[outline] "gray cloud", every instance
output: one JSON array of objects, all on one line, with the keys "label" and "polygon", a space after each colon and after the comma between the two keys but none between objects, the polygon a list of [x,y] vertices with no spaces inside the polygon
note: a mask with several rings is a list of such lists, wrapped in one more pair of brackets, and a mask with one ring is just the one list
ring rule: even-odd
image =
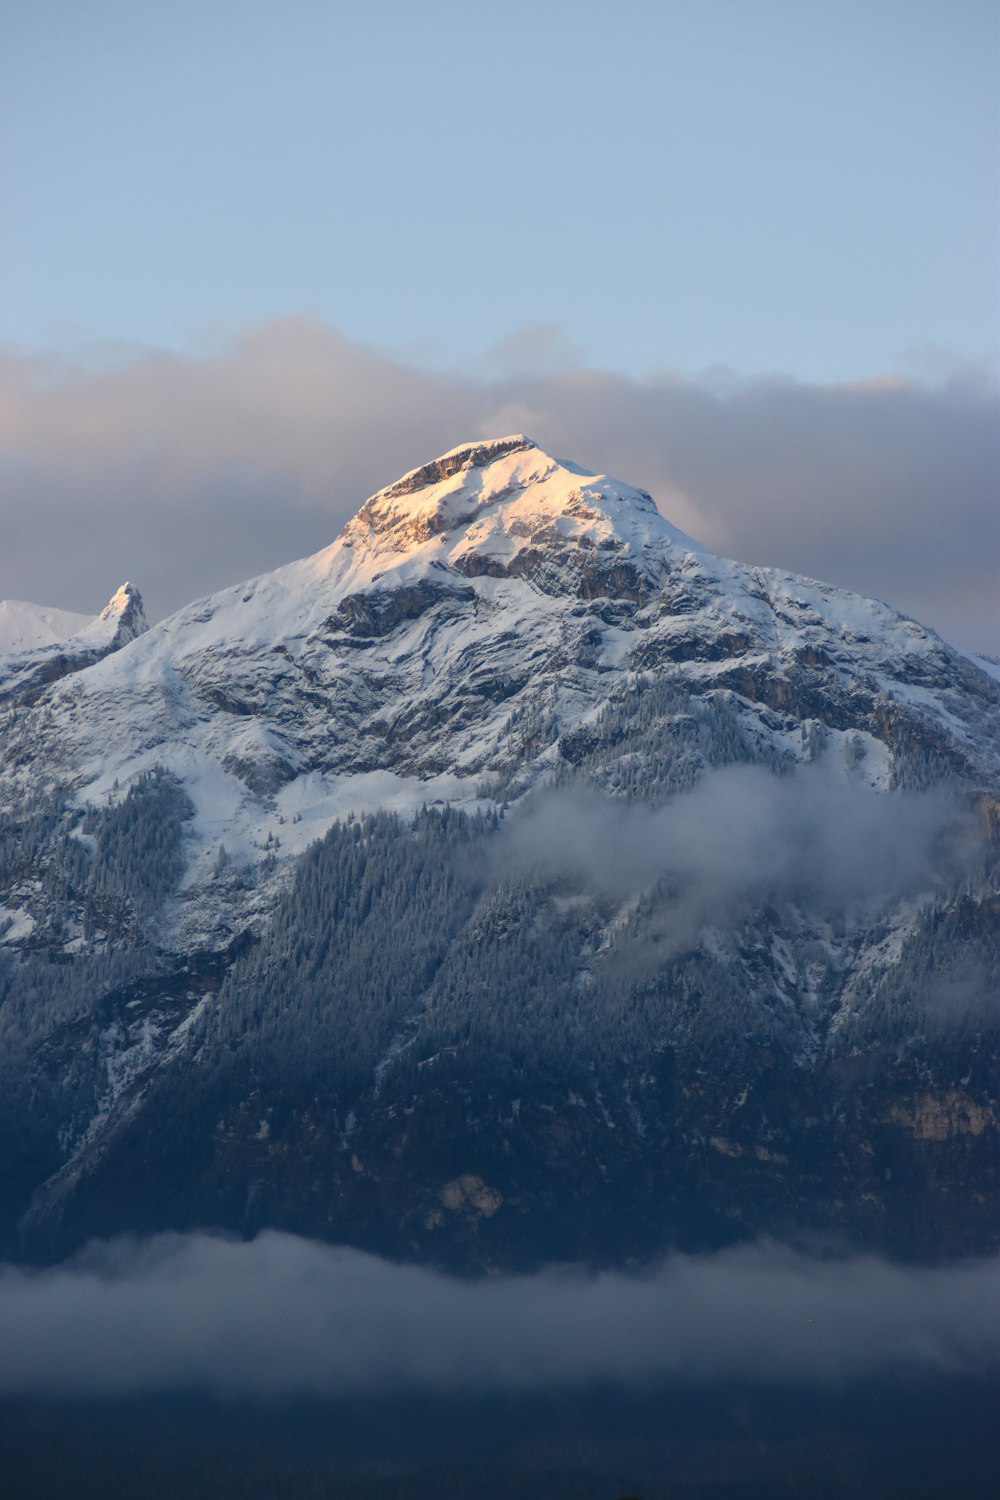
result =
[{"label": "gray cloud", "polygon": [[680,946],[691,943],[705,924],[724,925],[751,903],[774,898],[791,899],[826,918],[870,920],[905,897],[933,892],[966,867],[977,845],[971,823],[953,797],[944,791],[878,793],[861,780],[849,778],[827,756],[780,777],[759,766],[737,765],[707,772],[693,788],[658,807],[626,803],[586,787],[544,791],[529,799],[507,819],[499,845],[497,870],[548,883],[562,881],[602,898],[621,901],[660,883],[658,939]]},{"label": "gray cloud", "polygon": [[586,368],[556,328],[528,328],[506,340],[476,373],[421,371],[305,318],[260,326],[222,352],[199,358],[126,350],[88,364],[41,358],[0,357],[0,595],[95,611],[124,576],[133,576],[159,614],[203,593],[324,546],[368,493],[429,456],[469,437],[525,429],[551,451],[649,488],[672,520],[718,550],[749,561],[783,566],[886,599],[968,648],[1000,651],[996,586],[1000,452],[995,390],[970,374],[933,387],[899,381],[837,389],[777,380],[738,381],[715,374],[701,382],[669,377],[640,381]]},{"label": "gray cloud", "polygon": [[554,1270],[528,1277],[470,1282],[269,1231],[247,1244],[197,1234],[98,1244],[69,1265],[39,1272],[9,1266],[0,1270],[0,1394],[129,1394],[201,1386],[229,1395],[312,1393],[321,1395],[417,1388],[438,1392],[542,1389],[610,1380],[638,1383],[666,1376],[693,1382],[733,1378],[829,1384],[875,1372],[979,1374],[1000,1366],[1000,1259],[941,1269],[906,1268],[872,1257],[820,1259],[768,1242],[701,1257],[674,1256],[645,1276]]}]

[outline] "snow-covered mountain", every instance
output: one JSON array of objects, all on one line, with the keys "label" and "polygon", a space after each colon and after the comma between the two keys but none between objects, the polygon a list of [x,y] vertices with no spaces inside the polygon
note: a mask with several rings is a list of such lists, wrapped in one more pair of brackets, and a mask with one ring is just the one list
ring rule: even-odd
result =
[{"label": "snow-covered mountain", "polygon": [[7,654],[56,644],[75,634],[91,623],[95,617],[54,608],[49,608],[18,600],[0,600],[0,653]]},{"label": "snow-covered mountain", "polygon": [[[753,722],[772,739],[817,719],[835,734],[866,733],[870,775],[890,781],[893,741],[945,753],[973,769],[994,764],[996,687],[971,662],[927,629],[882,605],[798,577],[717,559],[665,522],[646,493],[553,460],[522,436],[457,449],[370,498],[331,546],[309,558],[190,605],[84,674],[74,673],[46,698],[50,729],[40,745],[47,771],[58,768],[86,802],[158,765],[179,776],[195,804],[201,864],[192,845],[189,883],[209,872],[221,841],[231,857],[258,863],[275,838],[297,853],[339,816],[379,807],[411,809],[436,798],[475,805],[493,778],[497,797],[547,775],[624,685],[664,670],[699,694],[723,691],[754,705]],[[557,723],[561,740],[529,748],[540,717]],[[788,703],[787,726],[766,723]],[[100,617],[106,624],[128,585]]]},{"label": "snow-covered mountain", "polygon": [[[646,492],[551,458],[522,436],[461,446],[369,498],[334,543],[314,556],[192,604],[147,631],[128,585],[101,616],[104,646],[89,658],[72,643],[0,659],[1,943],[7,952],[6,1051],[16,1081],[3,1128],[20,1139],[6,1192],[8,1220],[29,1246],[65,1246],[87,1232],[164,1223],[278,1224],[474,1266],[567,1254],[613,1258],[800,1222],[927,1253],[983,1246],[998,1229],[984,1186],[997,1161],[996,1029],[988,1007],[997,934],[995,874],[1000,762],[999,685],[980,664],[883,604],[784,573],[719,559],[668,524]],[[964,1163],[980,1196],[956,1222],[930,1188]],[[915,1194],[927,1227],[913,1230]]]},{"label": "snow-covered mountain", "polygon": [[139,592],[128,581],[119,588],[96,618],[14,601],[0,601],[0,700],[28,701],[53,682],[93,664],[141,635],[147,628]]}]

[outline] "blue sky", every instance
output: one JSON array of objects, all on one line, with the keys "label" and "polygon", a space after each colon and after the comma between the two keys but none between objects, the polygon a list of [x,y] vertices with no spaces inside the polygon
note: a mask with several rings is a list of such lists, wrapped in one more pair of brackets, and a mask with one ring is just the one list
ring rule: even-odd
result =
[{"label": "blue sky", "polygon": [[305,313],[420,365],[556,366],[576,361],[638,375],[726,366],[742,374],[777,372],[820,383],[862,379],[889,370],[929,376],[970,363],[998,367],[998,7],[989,0],[622,0],[616,5],[548,0],[492,7],[436,1],[353,5],[304,0],[176,0],[168,7],[113,0],[39,0],[5,7],[0,26],[0,178],[3,188],[1,343],[23,350],[81,347],[96,339],[207,351],[252,321]]}]

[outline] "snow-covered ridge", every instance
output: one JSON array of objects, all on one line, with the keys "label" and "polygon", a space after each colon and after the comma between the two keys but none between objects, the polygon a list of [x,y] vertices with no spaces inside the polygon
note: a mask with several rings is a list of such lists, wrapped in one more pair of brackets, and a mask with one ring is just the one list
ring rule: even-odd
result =
[{"label": "snow-covered ridge", "polygon": [[94,616],[39,605],[23,600],[0,600],[0,653],[14,653],[53,645],[74,635],[93,622]]},{"label": "snow-covered ridge", "polygon": [[437,559],[454,563],[470,552],[508,560],[528,545],[560,543],[640,555],[645,549],[673,544],[700,551],[696,542],[669,525],[646,492],[606,476],[590,474],[574,465],[551,458],[522,433],[501,439],[465,444],[413,471],[367,500],[345,530],[344,540],[373,554],[408,553],[430,542],[438,542]]},{"label": "snow-covered ridge", "polygon": [[[9,601],[6,616],[0,603],[0,699],[34,697],[49,684],[87,668],[144,634],[148,629],[139,591],[127,581],[119,588],[96,618]],[[4,645],[3,626],[5,619],[11,627],[9,634],[12,641],[32,641],[29,645]]]},{"label": "snow-covered ridge", "polygon": [[[641,567],[656,582],[673,551],[702,556],[704,550],[662,516],[647,492],[549,456],[522,434],[507,438],[462,445],[368,498],[334,541],[316,554],[187,605],[150,631],[140,650],[128,654],[127,672],[137,681],[158,677],[166,662],[232,646],[269,649],[275,641],[300,642],[323,630],[348,601],[373,590],[380,594],[401,588],[437,589],[449,575],[464,587],[467,576],[524,574],[525,559],[575,557],[592,571],[622,563]],[[557,594],[569,586],[565,573],[556,567],[551,583]],[[88,680],[96,688],[103,674]]]},{"label": "snow-covered ridge", "polygon": [[470,468],[484,468],[492,462],[515,452],[538,448],[534,441],[522,434],[516,434],[505,438],[477,441],[458,445],[441,456],[410,471],[378,493],[373,499],[392,498],[415,493]]},{"label": "snow-covered ridge", "polygon": [[132,583],[125,581],[97,616],[40,606],[24,601],[0,600],[0,654],[13,655],[53,647],[94,647],[116,641],[120,646],[147,630],[140,593]]}]

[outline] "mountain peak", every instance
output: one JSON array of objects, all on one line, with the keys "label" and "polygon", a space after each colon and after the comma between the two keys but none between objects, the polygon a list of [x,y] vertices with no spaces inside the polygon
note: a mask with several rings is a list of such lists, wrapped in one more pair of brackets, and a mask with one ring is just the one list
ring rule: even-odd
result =
[{"label": "mountain peak", "polygon": [[[35,640],[7,654],[0,664],[0,699],[26,704],[35,700],[47,687],[65,677],[77,674],[94,665],[148,631],[139,591],[127,581],[119,588],[96,618],[49,610],[43,611],[32,605],[14,605],[14,623],[24,624],[23,615],[28,612],[28,625],[34,630]],[[4,624],[11,626],[0,603],[0,650],[4,643]],[[44,640],[40,626],[49,630],[55,639]]]},{"label": "mountain peak", "polygon": [[511,454],[531,450],[540,451],[534,441],[522,434],[516,434],[504,438],[481,440],[461,444],[435,459],[407,473],[379,494],[383,496],[395,498],[415,493],[471,469],[483,469],[499,459]]},{"label": "mountain peak", "polygon": [[105,622],[105,629],[110,624],[114,624],[114,639],[116,645],[122,645],[144,633],[148,628],[144,613],[141,595],[135,586],[126,580],[118,589],[101,612],[96,623]]},{"label": "mountain peak", "polygon": [[97,616],[79,614],[59,609],[46,608],[22,601],[0,601],[0,653],[15,654],[55,650],[74,660],[97,648],[103,656],[107,648],[116,649],[142,634],[148,629],[139,592],[129,581],[122,584]]},{"label": "mountain peak", "polygon": [[100,618],[106,619],[122,614],[132,603],[137,603],[141,609],[141,597],[133,584],[127,580],[116,591],[100,613]]},{"label": "mountain peak", "polygon": [[433,554],[439,561],[455,561],[468,552],[508,558],[530,546],[555,544],[636,554],[664,543],[678,543],[692,549],[698,546],[662,518],[649,494],[608,476],[593,474],[575,464],[553,458],[523,433],[464,443],[413,470],[366,501],[345,531],[345,541],[376,553],[415,553],[434,543]]}]

